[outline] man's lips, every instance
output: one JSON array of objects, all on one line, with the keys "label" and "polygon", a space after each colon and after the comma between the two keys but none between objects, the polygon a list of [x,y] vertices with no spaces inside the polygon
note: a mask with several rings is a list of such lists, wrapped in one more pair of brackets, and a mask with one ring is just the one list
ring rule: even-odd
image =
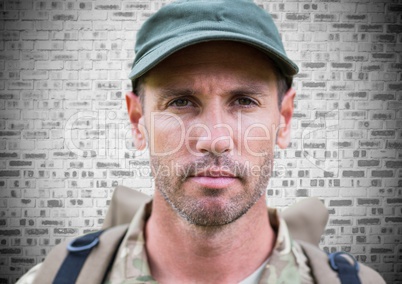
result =
[{"label": "man's lips", "polygon": [[228,171],[222,170],[204,170],[206,171],[199,172],[193,176],[188,177],[190,180],[195,182],[204,187],[208,188],[221,189],[226,188],[236,181],[237,177],[232,173]]},{"label": "man's lips", "polygon": [[193,176],[198,177],[204,177],[219,178],[224,177],[231,178],[235,178],[235,175],[229,171],[223,170],[216,170],[208,169],[210,170],[205,170],[197,173]]}]

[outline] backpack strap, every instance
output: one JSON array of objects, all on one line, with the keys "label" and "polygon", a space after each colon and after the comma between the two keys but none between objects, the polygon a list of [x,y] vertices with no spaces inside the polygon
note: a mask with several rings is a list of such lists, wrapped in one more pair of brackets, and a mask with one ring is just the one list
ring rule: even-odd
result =
[{"label": "backpack strap", "polygon": [[[99,284],[103,282],[106,275],[112,264],[121,241],[127,230],[128,224],[111,228],[100,233],[96,232],[77,239],[72,242],[63,242],[52,249],[39,270],[33,282],[34,284],[55,283]],[[71,258],[70,254],[76,255],[78,253],[69,251],[68,248],[73,249],[79,247],[84,244],[88,250],[84,250],[86,255],[81,258],[74,256]],[[75,275],[76,273],[76,281],[69,282],[64,280],[58,281],[60,279],[59,274],[64,277],[64,269]],[[79,260],[79,265],[74,264],[71,267],[71,260]],[[95,245],[98,241],[100,244]]]},{"label": "backpack strap", "polygon": [[[359,268],[359,264],[355,258],[351,254],[344,252],[336,252],[328,255],[331,268],[338,273],[338,276],[342,284],[346,283],[355,284],[362,284],[358,275]],[[341,255],[346,255],[353,259],[354,263],[352,264],[344,257]]]},{"label": "backpack strap", "polygon": [[329,263],[328,255],[323,251],[316,246],[306,242],[300,241],[296,241],[299,243],[308,259],[309,264],[314,279],[317,284],[323,283],[328,284],[341,284],[340,280],[338,277],[338,273],[332,269]]},{"label": "backpack strap", "polygon": [[99,244],[99,236],[105,231],[103,230],[88,234],[75,239],[67,245],[67,250],[69,251],[67,255],[59,269],[55,278],[53,281],[53,284],[64,284],[75,283],[82,268],[87,258],[91,252],[93,248]]},{"label": "backpack strap", "polygon": [[[316,246],[309,243],[297,240],[297,242],[302,248],[304,253],[308,259],[309,265],[314,279],[317,284],[327,284],[354,283],[377,284],[384,284],[386,283],[382,277],[374,270],[361,263],[356,265],[357,262],[351,263],[344,254],[347,254],[343,252],[335,253],[329,256],[326,253]],[[360,282],[353,282],[347,278],[348,272],[345,273],[343,266],[345,265],[349,269],[354,270],[353,274],[358,278]],[[332,264],[337,270],[332,268]]]}]

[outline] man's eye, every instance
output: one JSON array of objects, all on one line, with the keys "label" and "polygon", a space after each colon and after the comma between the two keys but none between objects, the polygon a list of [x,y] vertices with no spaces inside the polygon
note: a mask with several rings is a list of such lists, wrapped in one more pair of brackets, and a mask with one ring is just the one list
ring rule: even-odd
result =
[{"label": "man's eye", "polygon": [[184,99],[180,98],[181,99],[176,99],[169,103],[169,106],[180,107],[185,107],[190,105],[191,103],[188,99]]},{"label": "man's eye", "polygon": [[236,100],[238,105],[247,106],[248,106],[255,104],[254,105],[257,103],[253,102],[255,101],[249,98],[240,98]]}]

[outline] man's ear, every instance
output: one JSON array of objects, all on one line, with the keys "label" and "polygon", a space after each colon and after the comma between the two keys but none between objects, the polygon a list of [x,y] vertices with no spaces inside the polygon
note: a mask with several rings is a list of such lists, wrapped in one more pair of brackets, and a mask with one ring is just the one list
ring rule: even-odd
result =
[{"label": "man's ear", "polygon": [[283,97],[281,105],[280,114],[280,121],[279,130],[278,130],[276,143],[281,149],[285,149],[288,145],[290,141],[291,125],[291,119],[293,114],[294,108],[294,100],[296,93],[294,89],[290,88]]},{"label": "man's ear", "polygon": [[140,122],[142,115],[142,107],[141,102],[138,96],[132,92],[128,92],[126,95],[126,102],[129,118],[132,125],[132,131],[135,147],[139,150],[145,149],[146,145],[146,134],[144,126]]}]

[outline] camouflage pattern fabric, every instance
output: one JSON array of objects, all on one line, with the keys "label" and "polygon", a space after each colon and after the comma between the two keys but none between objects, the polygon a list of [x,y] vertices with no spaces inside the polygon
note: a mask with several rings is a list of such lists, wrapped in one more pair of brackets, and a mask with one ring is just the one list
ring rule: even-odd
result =
[{"label": "camouflage pattern fabric", "polygon": [[[138,210],[130,225],[127,233],[123,240],[118,252],[114,263],[105,283],[106,284],[123,284],[146,283],[157,283],[151,276],[146,253],[144,235],[143,229],[146,221],[149,216],[152,209],[152,202],[149,202]],[[309,269],[307,264],[307,260],[299,246],[293,242],[290,236],[285,222],[279,218],[276,210],[269,208],[268,213],[272,226],[276,232],[277,238],[275,246],[268,263],[264,269],[259,283],[290,283],[294,284],[303,283],[313,283]]]}]

